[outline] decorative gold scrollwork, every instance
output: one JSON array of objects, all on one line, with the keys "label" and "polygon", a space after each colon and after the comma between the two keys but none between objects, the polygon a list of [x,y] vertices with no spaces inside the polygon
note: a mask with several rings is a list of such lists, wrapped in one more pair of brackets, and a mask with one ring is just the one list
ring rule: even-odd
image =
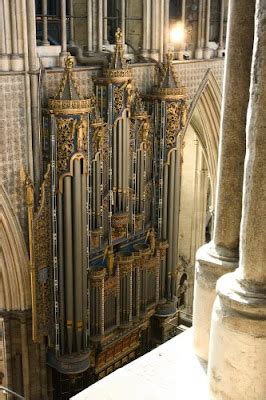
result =
[{"label": "decorative gold scrollwork", "polygon": [[180,128],[180,104],[175,102],[171,102],[171,103],[167,105],[166,127],[166,144],[167,148],[172,148],[175,144],[175,140],[178,132]]},{"label": "decorative gold scrollwork", "polygon": [[[59,176],[67,170],[67,164],[69,159],[71,155],[74,150],[74,146],[73,141],[75,131],[76,123],[73,118],[58,118],[57,121],[57,160],[58,174]],[[84,128],[79,128],[82,129]]]},{"label": "decorative gold scrollwork", "polygon": [[116,116],[120,114],[123,108],[124,96],[124,88],[122,84],[122,87],[116,86],[114,89],[114,106],[115,114]]}]

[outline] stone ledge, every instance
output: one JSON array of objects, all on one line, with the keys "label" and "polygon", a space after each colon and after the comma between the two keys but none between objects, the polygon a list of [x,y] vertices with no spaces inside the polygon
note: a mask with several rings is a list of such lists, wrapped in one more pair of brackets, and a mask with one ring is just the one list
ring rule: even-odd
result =
[{"label": "stone ledge", "polygon": [[192,346],[192,328],[170,340],[157,348],[106,377],[72,398],[75,400],[87,400],[91,399],[96,400],[155,400],[172,399],[177,400],[185,399],[190,400],[194,399],[201,400],[205,400],[208,398],[207,393],[206,363],[201,360],[194,354]]}]

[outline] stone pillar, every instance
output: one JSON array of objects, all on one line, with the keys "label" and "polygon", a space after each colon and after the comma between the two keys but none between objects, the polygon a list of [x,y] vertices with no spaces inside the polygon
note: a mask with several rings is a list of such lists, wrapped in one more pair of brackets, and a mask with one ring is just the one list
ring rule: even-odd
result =
[{"label": "stone pillar", "polygon": [[206,360],[208,355],[209,336],[211,312],[215,296],[215,288],[217,279],[226,273],[235,269],[238,265],[239,228],[241,215],[241,205],[243,178],[243,169],[245,153],[245,135],[246,113],[249,94],[250,70],[253,42],[254,18],[254,10],[255,0],[244,0],[240,2],[236,0],[230,0],[229,9],[228,34],[228,44],[225,65],[225,71],[223,93],[223,100],[221,116],[221,131],[218,167],[218,179],[215,210],[215,224],[213,241],[199,249],[196,255],[196,264],[194,294],[194,313],[193,317],[194,331],[194,345],[196,353],[202,358]]},{"label": "stone pillar", "polygon": [[198,59],[202,59],[203,57],[203,52],[201,40],[202,30],[202,14],[203,0],[199,0],[198,7],[198,18],[197,37],[197,47],[195,51],[195,58]]},{"label": "stone pillar", "polygon": [[143,32],[142,39],[143,37],[142,45],[142,49],[141,53],[144,57],[148,57],[149,53],[150,45],[150,35],[151,15],[151,7],[150,0],[145,0],[147,1],[143,1],[143,26],[142,30]]},{"label": "stone pillar", "polygon": [[73,46],[74,44],[74,13],[73,4],[73,0],[69,0],[69,45]]},{"label": "stone pillar", "polygon": [[48,40],[48,26],[47,9],[47,0],[42,0],[42,13],[43,15],[42,19],[43,27],[43,32],[42,45],[50,45],[49,41]]},{"label": "stone pillar", "polygon": [[125,44],[126,36],[126,24],[125,15],[126,17],[125,8],[125,0],[121,0],[121,24],[122,38],[122,42],[123,46]]},{"label": "stone pillar", "polygon": [[87,47],[89,52],[91,52],[93,49],[92,30],[92,0],[87,0]]},{"label": "stone pillar", "polygon": [[211,57],[211,50],[209,47],[209,41],[210,23],[210,10],[211,0],[207,0],[206,9],[206,13],[205,32],[205,38],[204,51],[203,56],[204,54],[204,59],[210,59]]},{"label": "stone pillar", "polygon": [[107,2],[107,0],[103,0],[103,44],[105,45],[109,44],[108,39],[108,23],[107,19],[108,15]]},{"label": "stone pillar", "polygon": [[158,22],[159,14],[158,16],[159,11],[159,7],[158,0],[154,0],[152,1],[151,14],[151,45],[150,56],[158,61],[158,32],[159,26]]},{"label": "stone pillar", "polygon": [[62,67],[64,64],[64,60],[67,53],[67,29],[66,22],[67,24],[66,17],[66,0],[62,0],[60,1],[61,9],[61,44],[60,63]]},{"label": "stone pillar", "polygon": [[12,45],[11,64],[11,69],[14,71],[19,71],[23,70],[23,59],[19,56],[18,45],[18,28],[16,16],[17,11],[16,7],[16,3],[15,0],[12,0],[10,4],[11,24],[11,41]]},{"label": "stone pillar", "polygon": [[237,270],[220,278],[217,284],[217,297],[214,304],[211,328],[209,366],[208,370],[210,397],[214,400],[231,399],[265,400],[266,392],[265,368],[266,364],[266,270],[265,266],[266,254],[266,237],[265,233],[266,219],[266,176],[265,171],[266,149],[266,137],[265,133],[266,121],[265,109],[266,105],[265,90],[266,68],[265,50],[266,46],[266,5],[265,0],[256,0],[255,33],[251,76],[250,97],[247,118],[247,147],[244,172],[242,215],[240,233],[240,264]]},{"label": "stone pillar", "polygon": [[163,33],[164,41],[164,55],[167,53],[169,44],[169,6],[170,0],[165,0],[164,3],[164,35]]},{"label": "stone pillar", "polygon": [[100,53],[102,51],[103,37],[103,0],[99,0],[98,3],[98,43],[97,48]]},{"label": "stone pillar", "polygon": [[224,53],[224,42],[223,38],[224,24],[224,0],[221,0],[220,18],[219,36],[219,44],[218,53],[218,57],[223,57]]},{"label": "stone pillar", "polygon": [[8,71],[9,69],[9,57],[7,53],[6,38],[6,25],[7,21],[5,19],[5,9],[4,0],[0,0],[0,26],[2,27],[0,30],[0,70],[3,71]]}]

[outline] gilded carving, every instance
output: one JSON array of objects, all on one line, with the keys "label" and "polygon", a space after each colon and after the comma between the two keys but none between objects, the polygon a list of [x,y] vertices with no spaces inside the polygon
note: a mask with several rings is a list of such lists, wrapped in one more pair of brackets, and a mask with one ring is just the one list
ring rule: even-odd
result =
[{"label": "gilded carving", "polygon": [[151,251],[151,255],[154,255],[155,251],[155,235],[154,228],[150,228],[152,229],[149,229],[146,235],[146,241],[149,245]]},{"label": "gilded carving", "polygon": [[[58,174],[59,176],[67,170],[68,161],[72,154],[74,150],[74,145],[73,141],[75,132],[76,124],[75,120],[72,118],[59,118],[56,120],[57,130],[57,162]],[[82,127],[79,129],[83,129]]]},{"label": "gilded carving", "polygon": [[176,136],[180,128],[180,107],[179,103],[174,102],[170,102],[172,103],[167,104],[166,115],[166,144],[167,148],[172,148],[175,144],[175,142]]},{"label": "gilded carving", "polygon": [[115,114],[116,116],[120,114],[123,108],[124,100],[124,88],[122,85],[121,87],[117,86],[114,89],[113,94],[114,92],[114,106]]},{"label": "gilded carving", "polygon": [[87,139],[88,123],[87,119],[83,117],[82,117],[76,122],[75,126],[77,134],[77,150],[82,152],[86,150],[87,148]]}]

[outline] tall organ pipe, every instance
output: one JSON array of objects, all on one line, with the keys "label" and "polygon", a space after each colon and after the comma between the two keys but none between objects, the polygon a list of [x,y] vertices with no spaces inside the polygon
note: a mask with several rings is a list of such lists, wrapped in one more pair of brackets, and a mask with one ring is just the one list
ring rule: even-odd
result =
[{"label": "tall organ pipe", "polygon": [[86,188],[87,184],[87,177],[83,170],[82,179],[82,309],[83,331],[83,339],[84,347],[87,348],[86,337],[86,333],[87,311],[87,217],[86,202],[87,192]]},{"label": "tall organ pipe", "polygon": [[65,343],[64,334],[65,318],[64,305],[65,307],[64,294],[64,244],[63,231],[64,233],[63,224],[63,212],[62,195],[59,191],[58,198],[58,237],[59,241],[58,245],[58,253],[59,275],[59,304],[60,319],[61,321],[60,326],[61,346],[62,352],[64,355]]},{"label": "tall organ pipe", "polygon": [[115,188],[114,193],[114,204],[116,204],[117,190],[118,186],[117,175],[117,138],[117,133],[115,129],[114,128],[113,141],[113,188]]},{"label": "tall organ pipe", "polygon": [[169,211],[168,216],[168,242],[169,240],[168,257],[167,262],[168,272],[167,276],[168,280],[168,300],[171,295],[169,291],[169,282],[171,282],[171,276],[173,260],[172,254],[173,240],[173,229],[174,207],[174,190],[175,168],[175,153],[173,150],[170,155],[170,167],[169,186],[168,184],[169,190],[169,194],[168,209]]},{"label": "tall organ pipe", "polygon": [[80,160],[74,160],[74,172],[72,189],[73,203],[73,209],[74,222],[73,226],[74,240],[74,283],[75,291],[74,289],[75,307],[75,328],[76,338],[77,352],[79,353],[81,348],[82,334],[82,229],[81,188],[81,165]]},{"label": "tall organ pipe", "polygon": [[172,266],[172,277],[171,286],[172,296],[174,295],[175,291],[175,274],[177,262],[178,252],[178,241],[179,219],[179,212],[180,190],[180,152],[179,145],[177,149],[175,152],[175,171],[174,194],[174,215],[173,236],[172,257],[173,261]]},{"label": "tall organ pipe", "polygon": [[164,182],[163,201],[163,212],[162,235],[162,239],[166,239],[167,237],[167,214],[168,206],[167,208],[168,196],[168,174],[169,166],[167,163],[164,167]]},{"label": "tall organ pipe", "polygon": [[121,202],[122,192],[121,194],[122,186],[122,176],[123,170],[122,172],[123,167],[122,160],[123,155],[122,152],[122,141],[121,122],[121,118],[120,120],[119,118],[118,123],[116,126],[116,130],[118,137],[118,181],[118,191],[119,189],[118,195],[119,213],[121,210]]},{"label": "tall organ pipe", "polygon": [[73,304],[73,259],[72,246],[73,242],[72,233],[72,209],[71,186],[71,177],[67,175],[64,179],[64,242],[65,244],[64,248],[65,270],[65,286],[66,294],[65,292],[66,315],[67,334],[68,344],[68,352],[72,354],[73,342],[73,319],[74,315]]}]

